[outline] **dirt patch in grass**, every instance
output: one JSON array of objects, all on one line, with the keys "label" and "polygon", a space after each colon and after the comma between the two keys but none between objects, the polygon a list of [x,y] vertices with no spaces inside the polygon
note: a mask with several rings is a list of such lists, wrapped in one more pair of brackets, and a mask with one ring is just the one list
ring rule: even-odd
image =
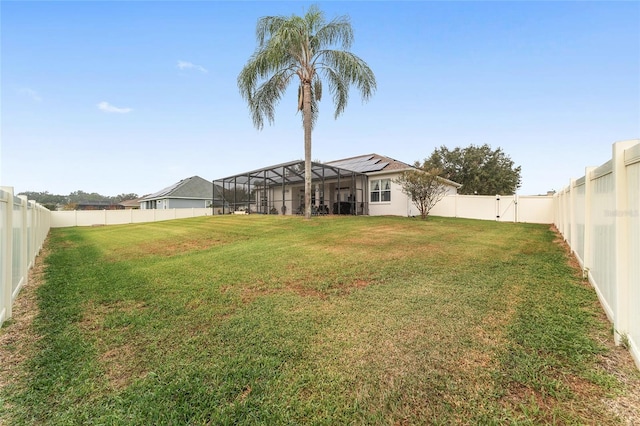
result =
[{"label": "dirt patch in grass", "polygon": [[572,250],[568,243],[564,239],[557,228],[552,225],[549,229],[556,235],[552,243],[559,245],[562,249],[565,254],[567,260],[567,264],[575,271],[575,275],[580,278],[584,278],[583,273],[583,269]]},{"label": "dirt patch in grass", "polygon": [[105,376],[111,388],[118,390],[126,388],[134,379],[144,377],[145,373],[138,370],[132,361],[136,359],[136,351],[130,344],[125,344],[120,346],[113,348],[102,354],[99,358],[105,370]]},{"label": "dirt patch in grass", "polygon": [[[640,425],[640,372],[634,362],[628,350],[620,346],[616,346],[612,335],[606,336],[601,335],[593,336],[602,346],[607,347],[607,353],[598,357],[599,367],[617,379],[622,388],[614,398],[603,398],[600,402],[621,419],[624,425]],[[582,268],[575,255],[556,227],[552,225],[551,230],[555,235],[554,243],[562,247],[569,265],[575,271],[575,275],[581,279],[584,285],[591,287],[589,281],[584,279]],[[588,395],[592,385],[581,380],[577,380],[571,387],[578,395]],[[610,322],[601,308],[599,321],[609,326]]]},{"label": "dirt patch in grass", "polygon": [[[307,298],[308,297],[325,300],[332,294],[343,296],[372,285],[374,281],[362,279],[355,279],[347,283],[339,283],[325,290],[312,287],[306,284],[308,282],[314,282],[314,278],[308,278],[303,281],[299,280],[291,280],[275,285],[260,281],[252,285],[247,285],[239,284],[237,288],[239,289],[242,302],[244,304],[250,303],[259,297],[268,296],[288,292],[293,293],[301,297]],[[233,286],[225,286],[221,288],[221,292],[225,293],[232,290]]]},{"label": "dirt patch in grass", "polygon": [[169,257],[184,253],[196,251],[206,250],[212,247],[223,245],[228,241],[214,238],[203,238],[201,239],[167,240],[161,240],[134,244],[128,247],[120,248],[116,251],[105,256],[105,260],[111,262],[121,261],[125,259],[137,259],[155,256],[164,257]]},{"label": "dirt patch in grass", "polygon": [[139,364],[141,350],[136,346],[141,344],[133,339],[128,339],[123,343],[117,341],[111,342],[112,338],[116,340],[122,339],[122,334],[133,328],[125,323],[108,327],[104,323],[107,318],[139,315],[147,306],[142,302],[129,303],[124,300],[109,304],[90,304],[85,307],[83,319],[79,324],[81,328],[88,335],[96,338],[95,345],[99,352],[98,359],[104,370],[104,376],[112,389],[122,389],[128,386],[135,379],[144,377],[147,373]]},{"label": "dirt patch in grass", "polygon": [[25,371],[25,361],[30,358],[40,337],[33,329],[32,324],[39,312],[37,301],[36,290],[44,282],[45,260],[50,252],[47,239],[35,261],[34,266],[29,272],[27,285],[23,287],[13,305],[13,315],[11,319],[7,320],[0,331],[0,393],[4,393],[5,386],[16,384]]},{"label": "dirt patch in grass", "polygon": [[[622,387],[618,395],[612,398],[606,398],[602,400],[602,403],[623,420],[625,425],[640,425],[640,372],[634,362],[628,350],[621,346],[615,346],[612,337],[602,343],[609,349],[607,353],[599,356],[598,360],[600,368],[611,374],[615,377]],[[608,322],[607,316],[603,313],[600,320]]]}]

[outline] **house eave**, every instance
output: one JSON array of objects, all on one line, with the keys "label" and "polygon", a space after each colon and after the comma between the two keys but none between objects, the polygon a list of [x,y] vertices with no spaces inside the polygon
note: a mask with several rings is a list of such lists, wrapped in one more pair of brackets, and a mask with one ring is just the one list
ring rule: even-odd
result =
[{"label": "house eave", "polygon": [[[419,169],[412,167],[407,167],[401,169],[383,170],[374,172],[364,173],[368,176],[375,176],[401,173],[407,171],[414,171]],[[454,187],[458,190],[463,185],[458,183],[442,177],[439,177],[439,181],[440,180],[446,184]]]}]

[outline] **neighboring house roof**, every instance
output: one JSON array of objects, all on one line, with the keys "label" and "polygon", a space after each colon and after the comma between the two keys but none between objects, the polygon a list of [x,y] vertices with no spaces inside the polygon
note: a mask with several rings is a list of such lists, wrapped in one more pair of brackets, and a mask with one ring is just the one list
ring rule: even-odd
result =
[{"label": "neighboring house roof", "polygon": [[118,204],[126,208],[136,208],[140,206],[140,202],[144,197],[142,198],[132,199],[122,201]]},{"label": "neighboring house roof", "polygon": [[212,195],[212,182],[204,179],[198,176],[194,176],[182,180],[155,193],[146,196],[141,199],[141,201],[145,201],[157,199],[174,198],[205,199],[211,199]]},{"label": "neighboring house roof", "polygon": [[75,203],[76,207],[74,208],[77,210],[115,210],[123,208],[118,204],[114,204],[109,201],[85,201],[81,202]]}]

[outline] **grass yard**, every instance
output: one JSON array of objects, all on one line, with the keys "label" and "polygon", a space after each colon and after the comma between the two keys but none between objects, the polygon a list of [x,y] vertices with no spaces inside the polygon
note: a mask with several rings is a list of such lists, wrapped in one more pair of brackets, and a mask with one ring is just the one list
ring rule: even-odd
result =
[{"label": "grass yard", "polygon": [[[425,222],[416,219],[376,217],[319,217],[307,222],[299,217],[253,216],[208,217],[127,226],[51,229],[43,281],[34,294],[38,312],[27,330],[31,344],[9,339],[2,351],[22,357],[5,377],[0,398],[0,424],[204,425],[303,424],[622,424],[614,402],[625,395],[628,385],[607,363],[618,349],[611,347],[611,330],[594,293],[571,266],[566,251],[547,226],[433,218]],[[627,362],[624,376],[634,384],[640,383],[637,371]],[[6,335],[17,325],[10,320],[0,333]]]}]

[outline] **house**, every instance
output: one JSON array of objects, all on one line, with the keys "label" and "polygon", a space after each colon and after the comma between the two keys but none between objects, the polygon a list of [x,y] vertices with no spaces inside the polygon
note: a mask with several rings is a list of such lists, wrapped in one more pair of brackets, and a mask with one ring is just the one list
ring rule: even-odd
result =
[{"label": "house", "polygon": [[143,197],[141,198],[133,199],[121,201],[118,205],[122,206],[125,210],[138,209],[140,208],[140,203]]},{"label": "house", "polygon": [[[215,187],[212,182],[204,179],[198,176],[194,176],[182,180],[174,184],[155,193],[143,197],[140,201],[140,209],[165,209],[188,208],[212,208],[212,199],[220,199],[221,195],[218,193],[220,189]],[[216,206],[215,201],[213,206]]]},{"label": "house", "polygon": [[[394,181],[403,171],[414,169],[411,165],[391,158],[376,154],[368,154],[324,163],[312,162],[312,192],[311,196],[312,212],[318,214],[386,215],[411,216],[419,214],[416,208],[408,197]],[[241,210],[252,213],[273,214],[303,214],[304,204],[304,161],[298,160],[215,180],[214,183],[221,188],[220,199],[214,200],[220,205],[225,205],[224,214]],[[449,194],[455,194],[461,185],[445,179]]]}]

